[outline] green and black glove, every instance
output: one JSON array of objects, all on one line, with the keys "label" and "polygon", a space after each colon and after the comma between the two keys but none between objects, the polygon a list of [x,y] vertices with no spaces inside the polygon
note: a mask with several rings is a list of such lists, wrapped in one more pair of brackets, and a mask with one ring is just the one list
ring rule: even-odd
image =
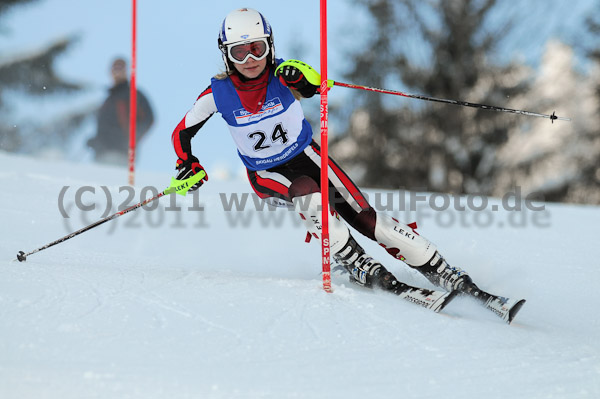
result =
[{"label": "green and black glove", "polygon": [[199,161],[195,156],[190,155],[187,160],[178,159],[176,168],[178,171],[176,178],[178,180],[185,180],[198,173],[204,170],[205,177],[192,186],[188,191],[193,191],[199,188],[208,180],[208,176]]},{"label": "green and black glove", "polygon": [[299,92],[304,98],[309,98],[320,92],[320,75],[309,65],[297,60],[288,60],[279,65],[275,72],[275,74],[284,85]]}]

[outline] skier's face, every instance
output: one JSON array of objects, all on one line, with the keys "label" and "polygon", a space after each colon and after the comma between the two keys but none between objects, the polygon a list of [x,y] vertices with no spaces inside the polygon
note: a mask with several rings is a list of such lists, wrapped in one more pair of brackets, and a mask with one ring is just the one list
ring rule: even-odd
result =
[{"label": "skier's face", "polygon": [[249,56],[247,61],[243,64],[239,64],[235,63],[233,64],[236,70],[246,78],[251,79],[258,77],[262,73],[266,67],[267,60],[264,58],[258,61]]}]

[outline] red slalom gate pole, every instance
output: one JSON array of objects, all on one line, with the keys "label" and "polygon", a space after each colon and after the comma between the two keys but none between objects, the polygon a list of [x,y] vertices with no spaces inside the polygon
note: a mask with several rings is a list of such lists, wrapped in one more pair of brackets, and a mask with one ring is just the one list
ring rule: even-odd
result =
[{"label": "red slalom gate pole", "polygon": [[136,32],[137,28],[136,24],[137,4],[137,0],[132,0],[132,37],[131,60],[130,85],[129,120],[129,147],[128,156],[129,176],[128,180],[130,185],[133,186],[135,178],[135,161],[136,139],[137,98],[136,81]]},{"label": "red slalom gate pole", "polygon": [[330,261],[329,218],[329,191],[328,168],[328,99],[327,62],[327,4],[326,0],[320,0],[320,43],[321,65],[320,114],[321,140],[321,184],[322,206],[322,265],[323,287],[326,292],[332,292],[331,282]]}]

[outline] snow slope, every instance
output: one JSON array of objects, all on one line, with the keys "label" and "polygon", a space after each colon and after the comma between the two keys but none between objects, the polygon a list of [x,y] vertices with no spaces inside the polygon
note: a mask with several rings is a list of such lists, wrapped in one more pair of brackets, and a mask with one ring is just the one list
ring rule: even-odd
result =
[{"label": "snow slope", "polygon": [[[459,298],[438,315],[385,293],[368,291],[349,285],[345,276],[334,276],[334,294],[327,294],[321,289],[319,247],[317,243],[304,244],[305,233],[294,214],[286,210],[255,212],[250,205],[244,213],[225,210],[228,199],[250,192],[244,180],[223,181],[213,177],[196,198],[191,197],[163,198],[155,211],[137,210],[28,258],[27,263],[12,262],[18,250],[30,251],[100,218],[107,202],[105,186],[115,208],[126,199],[126,171],[96,166],[42,161],[0,153],[0,181],[5,188],[0,204],[1,234],[0,251],[0,398],[393,398],[600,398],[599,265],[596,247],[600,208],[548,204],[541,220],[534,219],[542,213],[494,211],[493,222],[478,221],[473,213],[441,214],[425,208],[418,217],[420,232],[438,244],[449,261],[468,270],[481,287],[506,296],[522,296],[528,300],[512,326],[504,325],[499,319],[467,299]],[[425,280],[361,236],[368,250],[406,282],[429,286]],[[140,172],[133,203],[138,202],[144,185],[166,186],[171,176]],[[90,185],[96,190],[81,193],[82,205],[98,204],[95,211],[80,211],[74,203],[77,189]],[[61,217],[59,201],[70,218]],[[69,186],[60,202],[62,187]]]}]

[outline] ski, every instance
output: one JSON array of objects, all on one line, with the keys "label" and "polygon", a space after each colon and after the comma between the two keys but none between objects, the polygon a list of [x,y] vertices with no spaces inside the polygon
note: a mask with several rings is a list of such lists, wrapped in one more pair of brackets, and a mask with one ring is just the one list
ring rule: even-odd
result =
[{"label": "ski", "polygon": [[[407,301],[438,313],[446,307],[459,293],[458,291],[454,291],[450,292],[434,290],[411,286],[405,283],[398,281],[399,284],[392,290],[385,290]],[[338,265],[331,270],[335,273],[339,273],[341,275],[346,275],[350,273],[342,266]],[[349,281],[354,285],[365,287],[365,285],[360,283],[350,274],[349,277]]]},{"label": "ski", "polygon": [[431,290],[410,286],[402,283],[402,289],[392,292],[401,298],[408,301],[421,306],[438,313],[445,308],[458,293],[457,291],[450,291],[452,292]]},{"label": "ski", "polygon": [[[466,296],[474,299],[486,309],[490,311],[499,317],[508,324],[511,323],[526,301],[525,299],[514,299],[491,294],[481,289],[471,282],[462,287],[458,290],[452,291],[439,291],[416,287],[401,283],[395,290],[391,292],[408,301],[424,307],[438,313],[446,307],[457,295]],[[350,273],[343,266],[337,265],[331,270],[341,275]],[[362,286],[351,274],[349,277],[351,283]]]},{"label": "ski", "polygon": [[525,299],[514,299],[491,294],[480,289],[473,285],[474,287],[467,286],[461,293],[474,299],[485,308],[498,316],[509,325],[511,323],[526,301]]}]

